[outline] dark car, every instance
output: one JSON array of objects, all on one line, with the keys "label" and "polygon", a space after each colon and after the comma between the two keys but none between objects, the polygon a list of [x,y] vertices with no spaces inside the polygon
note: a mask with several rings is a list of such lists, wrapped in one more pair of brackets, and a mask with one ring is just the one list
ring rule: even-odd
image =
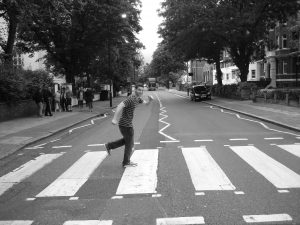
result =
[{"label": "dark car", "polygon": [[200,101],[205,99],[206,100],[211,99],[211,95],[210,88],[208,86],[200,85],[194,85],[196,86],[192,86],[192,88],[190,90],[190,97],[191,101],[195,101],[200,100]]}]

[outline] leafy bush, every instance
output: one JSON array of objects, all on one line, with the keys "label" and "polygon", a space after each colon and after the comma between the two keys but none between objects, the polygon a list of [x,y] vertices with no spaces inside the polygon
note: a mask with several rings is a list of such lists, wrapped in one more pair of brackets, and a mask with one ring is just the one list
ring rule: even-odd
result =
[{"label": "leafy bush", "polygon": [[0,102],[12,103],[20,100],[29,99],[33,96],[32,95],[38,86],[44,84],[53,85],[53,80],[46,71],[26,71],[12,68],[8,68],[0,67]]}]

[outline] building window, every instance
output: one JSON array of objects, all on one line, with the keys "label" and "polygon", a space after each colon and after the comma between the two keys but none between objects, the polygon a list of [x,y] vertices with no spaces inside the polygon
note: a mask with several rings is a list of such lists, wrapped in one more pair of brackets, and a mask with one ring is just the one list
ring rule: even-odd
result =
[{"label": "building window", "polygon": [[279,36],[276,36],[276,40],[277,48],[280,48],[280,40]]},{"label": "building window", "polygon": [[288,72],[288,65],[287,61],[283,60],[283,65],[282,63],[283,67],[283,74],[287,74]]},{"label": "building window", "polygon": [[256,76],[256,70],[251,70],[251,78],[253,78],[253,80]]},{"label": "building window", "polygon": [[285,34],[283,35],[282,36],[282,48],[287,48],[287,35]]},{"label": "building window", "polygon": [[226,74],[226,79],[229,80],[229,74]]}]

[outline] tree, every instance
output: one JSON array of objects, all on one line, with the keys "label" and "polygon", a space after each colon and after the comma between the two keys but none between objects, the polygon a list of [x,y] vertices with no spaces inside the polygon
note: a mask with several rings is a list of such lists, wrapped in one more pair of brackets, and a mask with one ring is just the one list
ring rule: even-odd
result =
[{"label": "tree", "polygon": [[[107,57],[108,53],[113,57],[109,62],[116,62],[115,53],[119,45],[125,39],[132,43],[136,41],[135,35],[141,28],[139,24],[139,11],[137,8],[139,4],[139,0],[128,0],[118,1],[110,0],[104,1],[88,0],[84,1],[80,0],[48,0],[42,1],[36,0],[32,0],[31,11],[27,15],[25,22],[20,30],[21,44],[31,50],[44,49],[48,52],[46,58],[54,72],[65,74],[67,82],[74,83],[74,76],[83,76],[94,71],[96,63],[101,63],[97,70],[106,70],[106,62],[99,60]],[[128,12],[128,18],[125,20],[121,18],[121,13]],[[110,46],[108,48],[108,40]]]},{"label": "tree", "polygon": [[220,56],[225,44],[223,40],[218,37],[213,33],[206,30],[207,23],[206,19],[199,20],[195,21],[195,18],[200,15],[205,15],[208,7],[206,1],[191,1],[187,2],[181,1],[165,1],[163,4],[163,10],[161,10],[160,15],[164,17],[165,21],[160,26],[159,32],[162,36],[169,47],[170,51],[174,52],[178,55],[182,55],[186,61],[197,58],[198,59],[204,59],[210,63],[213,62],[216,64],[217,76],[218,85],[222,85],[222,72],[220,66]]},{"label": "tree", "polygon": [[12,66],[12,63],[13,53],[16,37],[18,27],[24,13],[23,7],[27,4],[27,0],[22,1],[8,0],[1,0],[0,3],[0,19],[4,20],[7,26],[8,27],[1,27],[2,31],[5,31],[1,34],[0,39],[0,46],[3,52],[3,54],[4,64],[8,66]]},{"label": "tree", "polygon": [[[219,48],[227,47],[234,62],[239,69],[241,81],[247,81],[248,70],[252,55],[256,49],[260,40],[264,39],[270,28],[272,28],[277,21],[282,22],[286,20],[287,16],[294,14],[299,9],[299,5],[296,0],[292,0],[288,1],[284,0],[228,0],[205,0],[178,1],[164,0],[163,5],[165,11],[161,13],[166,19],[162,25],[161,32],[162,36],[168,38],[167,40],[172,42],[181,35],[192,34],[195,29],[201,33],[200,39],[202,43],[204,40],[207,47],[212,46],[210,40],[218,44]],[[204,56],[204,50],[199,41],[199,55]],[[189,46],[193,49],[193,45]]]},{"label": "tree", "polygon": [[160,43],[158,47],[153,54],[153,58],[150,65],[151,67],[152,75],[155,77],[159,77],[167,82],[167,86],[169,85],[168,80],[169,82],[169,76],[170,72],[175,72],[175,73],[181,70],[186,70],[186,67],[183,59],[178,56],[174,55],[173,53],[169,51],[166,44],[162,43]]}]

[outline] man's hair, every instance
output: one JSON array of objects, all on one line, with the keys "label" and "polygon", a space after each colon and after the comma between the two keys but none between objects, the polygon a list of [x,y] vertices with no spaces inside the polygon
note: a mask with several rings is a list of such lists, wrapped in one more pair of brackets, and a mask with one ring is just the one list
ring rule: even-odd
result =
[{"label": "man's hair", "polygon": [[136,89],[140,87],[143,88],[143,85],[139,84],[137,86],[136,84]]}]

